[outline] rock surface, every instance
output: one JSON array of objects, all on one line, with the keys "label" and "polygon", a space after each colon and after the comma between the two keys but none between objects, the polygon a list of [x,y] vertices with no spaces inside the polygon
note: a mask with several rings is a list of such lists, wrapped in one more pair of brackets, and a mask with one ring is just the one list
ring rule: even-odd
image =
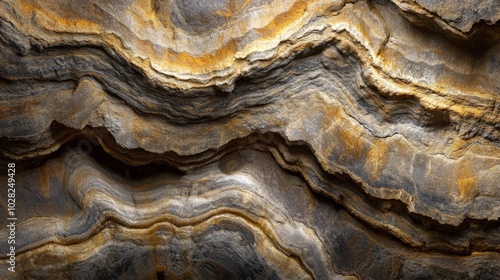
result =
[{"label": "rock surface", "polygon": [[[148,1],[4,0],[0,2],[0,180],[7,183],[7,163],[16,163],[16,273],[7,271],[8,229],[0,228],[0,275],[2,279],[381,279],[500,279],[500,7],[497,0],[471,1],[446,0],[302,1],[202,1],[156,0]],[[1,189],[2,217],[7,217],[7,186]]]}]

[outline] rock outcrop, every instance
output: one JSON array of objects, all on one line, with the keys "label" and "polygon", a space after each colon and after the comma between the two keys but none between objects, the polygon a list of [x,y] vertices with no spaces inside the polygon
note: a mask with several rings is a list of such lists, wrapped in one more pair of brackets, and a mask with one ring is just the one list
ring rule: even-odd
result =
[{"label": "rock outcrop", "polygon": [[16,273],[8,271],[9,233],[4,225],[0,230],[0,274],[2,279],[452,279],[499,279],[500,275],[500,8],[497,0],[469,1],[446,0],[284,1],[151,1],[1,0],[0,7],[0,144],[2,225],[8,216],[6,176],[8,163],[16,164]]}]

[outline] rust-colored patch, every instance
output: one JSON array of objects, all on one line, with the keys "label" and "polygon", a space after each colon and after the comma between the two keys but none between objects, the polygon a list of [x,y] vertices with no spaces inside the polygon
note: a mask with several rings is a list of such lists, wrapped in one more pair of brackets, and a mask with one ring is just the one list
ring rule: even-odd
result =
[{"label": "rust-colored patch", "polygon": [[[360,128],[353,126],[348,125],[339,129],[336,134],[338,140],[338,144],[343,146],[344,152],[342,158],[351,161],[355,161],[359,160],[362,155],[363,145],[364,147],[364,142],[362,137]],[[345,124],[350,124],[346,121],[344,121]]]},{"label": "rust-colored patch", "polygon": [[[194,55],[187,52],[177,52],[170,50],[160,49],[154,48],[150,41],[137,38],[131,40],[136,44],[138,48],[147,52],[155,63],[169,65],[169,67],[184,69],[191,69],[190,72],[208,72],[222,67],[226,67],[233,63],[235,53],[241,49],[240,41],[242,37],[236,36],[237,37],[229,40],[214,52],[200,55]],[[30,18],[32,14],[39,14],[37,20],[46,28],[58,32],[72,32],[80,34],[98,34],[107,28],[105,25],[107,21],[105,15],[99,14],[99,16],[95,15],[91,18],[84,18],[79,14],[59,8],[58,11],[65,12],[64,14],[57,14],[36,4],[23,1],[20,5],[24,13],[25,17]],[[286,11],[278,15],[265,26],[254,30],[260,35],[259,41],[264,41],[272,39],[279,36],[285,30],[299,20],[305,13],[308,6],[308,2],[304,0],[298,0]],[[222,15],[229,19],[233,16],[233,7],[225,11],[221,11]],[[119,42],[110,42],[109,43],[113,45],[120,46]],[[109,37],[104,36],[102,40],[110,40]],[[174,32],[176,27],[171,25]],[[248,32],[248,30],[243,30],[243,32]],[[230,5],[237,5],[233,3]]]},{"label": "rust-colored patch", "polygon": [[44,196],[42,197],[48,198],[50,195],[50,175],[51,171],[50,166],[48,163],[46,163],[40,167],[37,172],[38,172],[40,188],[40,193]]},{"label": "rust-colored patch", "polygon": [[41,102],[36,99],[24,99],[23,102],[22,110],[24,115],[34,115],[38,113],[39,112],[34,111],[34,109],[38,109],[40,103]]},{"label": "rust-colored patch", "polygon": [[40,6],[37,2],[27,1],[21,1],[20,6],[26,17],[32,17],[28,15],[38,14],[37,20],[47,29],[62,32],[89,33],[96,33],[102,28],[100,24],[94,22],[89,19],[79,18],[83,15],[71,10],[58,9],[56,13],[52,11],[50,6]]},{"label": "rust-colored patch", "polygon": [[384,142],[379,140],[374,142],[371,147],[367,155],[366,160],[365,167],[370,173],[370,177],[373,182],[378,179],[380,174],[387,162],[388,148]]},{"label": "rust-colored patch", "polygon": [[287,12],[281,13],[272,21],[264,27],[256,30],[264,37],[273,37],[281,33],[282,30],[296,21],[303,16],[307,8],[307,1],[303,0],[298,0],[300,1],[295,2],[292,6]]},{"label": "rust-colored patch", "polygon": [[477,185],[477,178],[473,167],[474,163],[468,160],[460,160],[457,165],[457,169],[456,170],[459,189],[460,196],[461,200],[465,203],[469,202],[473,199],[476,194],[478,190]]},{"label": "rust-colored patch", "polygon": [[362,135],[362,130],[359,126],[354,125],[345,117],[345,113],[339,103],[328,107],[324,106],[323,110],[324,114],[322,126],[327,129],[325,131],[335,143],[330,143],[328,148],[324,151],[329,154],[331,149],[332,150],[342,149],[342,153],[339,157],[339,161],[343,161],[352,162],[361,159],[363,155],[362,152],[365,144]]}]

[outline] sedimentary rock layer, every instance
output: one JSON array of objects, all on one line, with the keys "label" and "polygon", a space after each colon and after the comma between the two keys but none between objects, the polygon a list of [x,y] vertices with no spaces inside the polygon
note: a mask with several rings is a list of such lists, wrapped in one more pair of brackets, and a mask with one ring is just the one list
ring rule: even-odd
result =
[{"label": "sedimentary rock layer", "polygon": [[[421,278],[492,279],[500,277],[500,6],[494,1],[320,1],[92,1],[4,1],[0,2],[0,152],[1,182],[7,182],[6,163],[16,163],[16,273],[9,273],[6,255],[11,247],[3,241],[0,246],[0,274],[8,279],[27,278],[92,279],[130,278],[261,279],[382,279]],[[10,232],[3,227],[0,231],[0,240],[8,240]],[[2,213],[7,217],[7,202],[2,199]],[[3,198],[7,198],[7,187],[1,188]]]}]

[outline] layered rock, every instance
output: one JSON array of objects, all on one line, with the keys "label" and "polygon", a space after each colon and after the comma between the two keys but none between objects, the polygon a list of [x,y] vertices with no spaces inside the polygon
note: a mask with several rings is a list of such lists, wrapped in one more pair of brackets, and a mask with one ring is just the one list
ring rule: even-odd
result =
[{"label": "layered rock", "polygon": [[[500,7],[491,1],[350,1],[137,1],[106,3],[102,1],[1,1],[0,5],[0,160],[4,171],[8,162],[16,162],[17,206],[17,273],[6,271],[7,242],[0,244],[1,273],[7,277],[100,279],[119,278],[233,278],[252,279],[421,278],[492,279],[500,277],[500,114]],[[1,229],[0,239],[6,241],[9,231]]]}]

